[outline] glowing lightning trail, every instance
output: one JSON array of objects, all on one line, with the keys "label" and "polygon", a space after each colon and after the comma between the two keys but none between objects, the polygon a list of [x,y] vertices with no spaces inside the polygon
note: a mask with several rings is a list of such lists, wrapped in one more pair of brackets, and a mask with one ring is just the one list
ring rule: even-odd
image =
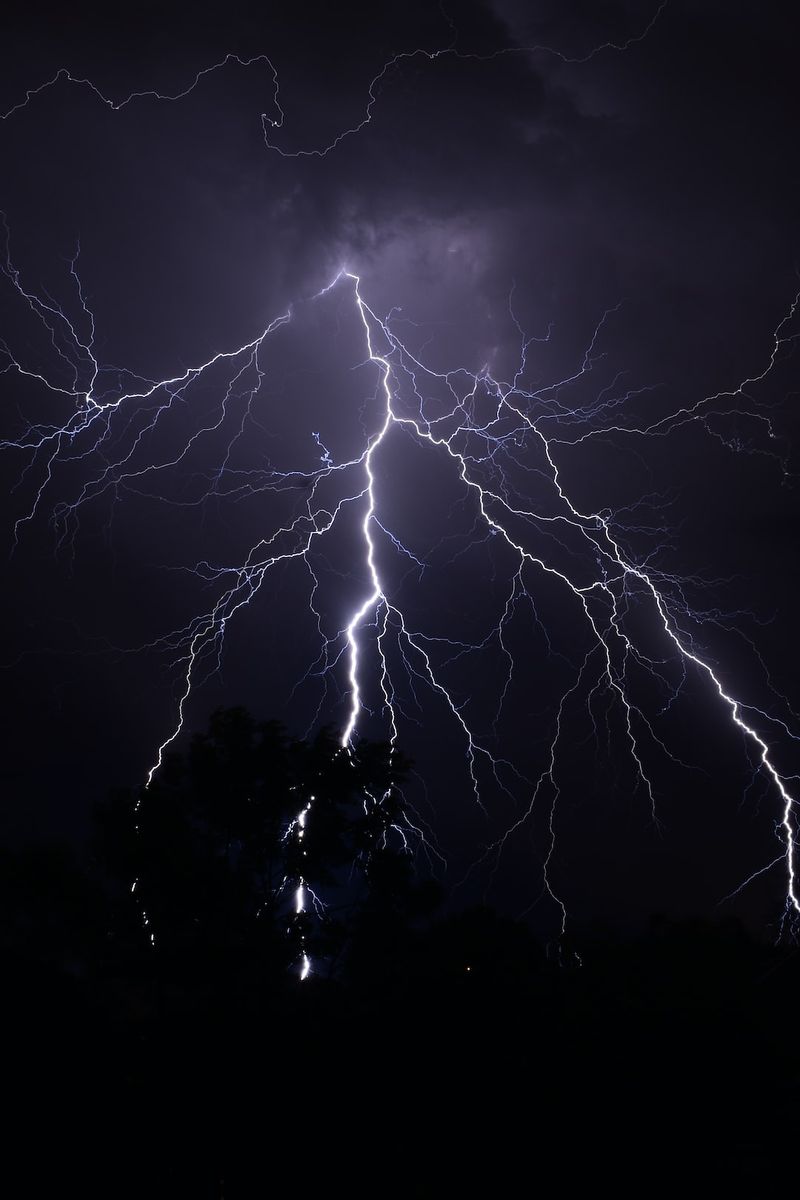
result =
[{"label": "glowing lightning trail", "polygon": [[[284,491],[301,478],[308,490],[300,514],[264,534],[238,566],[197,565],[197,576],[220,589],[210,609],[152,645],[178,655],[182,680],[175,723],[155,754],[148,785],[183,727],[201,663],[218,665],[229,628],[279,564],[301,562],[311,579],[310,606],[323,646],[305,678],[331,679],[346,665],[347,714],[340,745],[350,752],[365,716],[367,641],[372,638],[378,660],[377,688],[393,748],[405,717],[398,669],[407,676],[407,693],[418,706],[421,689],[444,705],[465,748],[468,779],[477,804],[484,805],[481,780],[484,770],[506,797],[528,789],[529,805],[484,853],[497,859],[511,836],[530,819],[542,794],[549,789],[548,838],[542,864],[543,887],[558,908],[563,932],[568,910],[550,882],[556,846],[559,754],[565,740],[564,715],[568,703],[584,689],[588,712],[601,685],[621,712],[625,750],[656,818],[655,789],[646,763],[654,751],[674,757],[630,687],[633,664],[663,684],[666,659],[654,658],[631,628],[629,609],[633,596],[643,603],[679,668],[682,682],[693,672],[711,686],[732,725],[755,753],[759,768],[780,799],[782,856],[786,872],[786,916],[794,926],[800,914],[796,858],[796,810],[789,777],[779,771],[765,729],[773,728],[799,741],[787,722],[735,696],[683,626],[693,616],[683,598],[682,581],[632,557],[621,545],[619,514],[581,511],[563,485],[557,452],[602,432],[628,437],[664,437],[690,422],[707,431],[710,411],[723,415],[723,395],[743,406],[754,379],[682,409],[650,426],[620,421],[629,393],[612,398],[605,388],[590,405],[569,407],[563,399],[568,389],[591,375],[594,345],[609,314],[604,315],[579,370],[566,380],[529,390],[524,385],[528,342],[523,337],[520,364],[510,383],[463,368],[434,371],[398,337],[391,314],[382,320],[365,301],[358,275],[344,268],[309,303],[319,304],[332,293],[351,304],[365,346],[364,362],[375,368],[377,414],[357,454],[337,462],[316,434],[320,465],[310,472],[267,470],[240,485],[248,494]],[[31,505],[16,524],[18,535],[41,508],[61,462],[82,463],[86,474],[74,499],[58,501],[53,516],[63,534],[83,505],[177,467],[202,435],[229,430],[225,463],[245,424],[232,410],[241,397],[249,414],[260,389],[272,336],[294,319],[292,308],[277,316],[256,338],[158,382],[102,366],[95,349],[95,324],[72,261],[70,270],[78,299],[74,321],[56,304],[25,287],[8,251],[1,269],[21,302],[47,332],[56,366],[30,365],[4,345],[7,372],[22,376],[71,408],[62,423],[31,425],[1,448],[26,457],[22,477],[39,472]],[[404,546],[383,514],[375,467],[393,428],[406,433],[446,471],[475,509],[475,530],[503,545],[515,563],[499,620],[482,641],[473,644],[413,627],[404,604],[381,576],[378,547],[380,539],[422,570],[426,562]],[[588,639],[587,653],[558,704],[544,769],[535,781],[526,780],[510,761],[493,753],[447,679],[447,665],[496,640],[509,667],[498,706],[498,717],[516,665],[504,637],[515,609],[544,577],[555,583],[574,604]],[[359,524],[365,591],[337,633],[324,633],[313,554],[345,513],[364,508]],[[180,451],[140,461],[172,406],[185,401],[193,386],[227,371],[217,414],[191,433]],[[548,507],[530,503],[511,479],[524,451],[537,462],[536,473],[549,489]],[[757,380],[763,381],[798,336],[793,330],[799,300],[776,327],[772,353]],[[294,887],[297,915],[315,900],[301,874]],[[302,841],[312,805],[308,800],[286,834]],[[312,968],[303,944],[299,972],[304,979]],[[328,486],[339,487],[335,502],[326,499]],[[221,469],[207,494],[218,494]],[[424,840],[419,827],[404,831]],[[673,699],[683,685],[669,684]]]},{"label": "glowing lightning trail", "polygon": [[448,59],[486,63],[509,56],[548,56],[568,66],[585,64],[606,51],[623,52],[647,39],[667,5],[668,0],[662,0],[641,30],[618,42],[605,40],[582,55],[570,55],[549,45],[505,46],[489,51],[463,51],[455,46],[457,35],[453,22],[447,18],[453,38],[449,44],[434,50],[419,48],[398,52],[385,61],[368,85],[366,102],[360,119],[334,136],[328,143],[321,147],[287,150],[275,143],[272,131],[283,130],[286,116],[279,100],[280,87],[278,71],[273,62],[265,53],[244,58],[232,52],[197,72],[186,87],[167,93],[149,89],[133,91],[117,101],[108,96],[91,79],[74,75],[67,67],[60,67],[52,77],[26,91],[24,96],[0,114],[0,121],[6,121],[27,108],[39,97],[63,83],[85,88],[101,103],[115,113],[134,103],[143,101],[176,102],[188,98],[209,76],[235,65],[242,69],[255,68],[267,69],[270,79],[274,117],[262,111],[260,118],[265,148],[285,158],[324,158],[347,139],[361,132],[372,122],[381,86],[394,71],[418,59],[434,63]]}]

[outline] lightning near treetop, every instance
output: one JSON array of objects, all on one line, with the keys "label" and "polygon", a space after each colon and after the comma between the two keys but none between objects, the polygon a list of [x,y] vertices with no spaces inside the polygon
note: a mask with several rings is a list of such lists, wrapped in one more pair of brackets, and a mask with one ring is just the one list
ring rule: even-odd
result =
[{"label": "lightning near treetop", "polygon": [[[393,748],[421,689],[441,705],[463,747],[472,802],[483,807],[485,780],[522,805],[518,814],[478,858],[496,860],[539,803],[547,805],[549,841],[542,854],[542,881],[564,931],[568,907],[551,883],[550,867],[558,851],[559,756],[564,753],[564,707],[581,695],[589,712],[599,689],[606,689],[621,713],[624,744],[653,820],[659,820],[652,764],[659,754],[674,757],[631,687],[631,675],[643,670],[674,698],[693,673],[741,733],[774,792],[786,879],[786,918],[800,914],[795,861],[796,821],[791,780],[775,765],[770,730],[793,735],[788,721],[750,705],[703,654],[688,625],[701,619],[687,608],[680,581],[633,557],[623,548],[624,514],[582,511],[561,481],[561,455],[600,434],[639,439],[668,436],[675,428],[693,422],[711,431],[712,416],[730,416],[796,340],[797,296],[775,330],[773,346],[762,371],[734,388],[687,405],[649,425],[619,419],[629,393],[604,390],[589,404],[569,405],[567,391],[590,377],[604,325],[614,314],[604,313],[578,369],[569,378],[534,388],[526,384],[532,340],[521,335],[519,366],[510,382],[460,366],[435,371],[398,336],[398,312],[381,317],[368,304],[356,272],[345,267],[305,304],[350,307],[361,331],[364,368],[375,372],[374,396],[363,412],[363,444],[350,456],[336,461],[317,431],[307,431],[320,453],[313,471],[266,469],[257,478],[228,473],[233,493],[264,494],[302,487],[305,496],[294,518],[263,533],[242,563],[195,565],[196,576],[218,591],[212,606],[150,648],[170,651],[181,678],[175,722],[156,751],[148,782],[185,725],[187,706],[204,668],[219,665],[226,637],[277,566],[293,563],[308,576],[308,604],[321,640],[300,686],[323,685],[316,716],[324,710],[331,682],[340,690],[342,752],[351,753],[366,715],[383,723]],[[16,522],[17,538],[53,490],[55,472],[63,461],[81,462],[85,476],[76,496],[55,500],[51,513],[61,541],[74,537],[80,508],[111,492],[117,494],[174,468],[209,433],[225,432],[227,450],[206,495],[219,488],[269,368],[271,340],[295,319],[292,307],[277,315],[257,337],[161,380],[145,380],[103,365],[96,354],[96,319],[85,298],[76,256],[69,265],[77,302],[73,315],[25,285],[8,249],[2,270],[20,299],[47,332],[54,358],[46,369],[3,347],[7,371],[33,382],[68,409],[61,423],[35,423],[1,448],[26,460],[20,477],[38,476],[30,506]],[[381,558],[391,551],[423,573],[426,554],[397,537],[384,513],[377,467],[391,467],[390,438],[410,437],[453,482],[472,513],[474,539],[498,539],[509,562],[505,602],[483,640],[471,644],[410,622],[403,602],[382,576]],[[537,586],[546,578],[556,584],[590,642],[554,710],[547,760],[537,778],[526,778],[471,720],[466,699],[448,680],[449,666],[494,641],[508,666],[497,704],[500,713],[516,664],[503,635],[520,602],[534,603]],[[336,627],[315,605],[319,582],[315,554],[349,513],[356,512],[360,546],[357,554],[362,594]],[[159,426],[174,405],[187,406],[193,388],[216,372],[223,376],[213,418],[198,426],[175,454],[158,453]],[[519,467],[547,485],[547,503],[534,507],[519,490]],[[644,609],[660,648],[658,656],[635,634],[631,612]],[[438,853],[420,822],[405,831],[433,854]],[[374,673],[380,699],[379,714],[364,700]],[[768,454],[772,433],[768,416],[756,410],[750,415],[764,429]],[[305,804],[289,833],[301,837],[310,806]],[[307,901],[302,877],[295,893],[300,912]],[[311,968],[304,954],[301,974]]]}]

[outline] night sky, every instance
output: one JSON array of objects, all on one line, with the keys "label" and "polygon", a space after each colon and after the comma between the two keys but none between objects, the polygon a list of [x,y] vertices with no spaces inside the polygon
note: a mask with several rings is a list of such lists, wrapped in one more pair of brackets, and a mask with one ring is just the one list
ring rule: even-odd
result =
[{"label": "night sky", "polygon": [[[86,836],[90,808],[111,786],[139,786],[176,727],[191,639],[257,545],[278,531],[279,562],[197,656],[183,731],[199,731],[217,706],[241,704],[300,735],[328,723],[344,729],[351,706],[345,627],[372,590],[364,552],[365,466],[337,469],[364,454],[386,420],[381,364],[370,360],[358,295],[368,307],[373,353],[389,363],[394,421],[373,456],[375,561],[390,608],[384,646],[400,746],[416,763],[407,796],[426,845],[410,840],[460,904],[484,898],[551,938],[568,912],[568,927],[638,928],[652,914],[737,914],[768,936],[779,935],[788,891],[781,793],[708,676],[667,638],[646,580],[652,581],[680,638],[739,702],[789,791],[798,786],[797,512],[798,177],[795,58],[790,6],[716,3],[486,3],[379,6],[199,4],[181,11],[150,3],[101,15],[34,5],[2,21],[0,66],[0,208],[5,214],[0,284],[3,510],[3,837]],[[362,736],[390,736],[376,638],[388,609],[376,601],[359,624]],[[304,562],[296,552],[311,507],[322,524],[344,498],[341,516]],[[291,317],[258,345],[167,388],[156,385],[251,344],[287,311]],[[596,583],[588,606],[610,649],[610,676],[577,592]],[[575,513],[594,514],[594,540],[567,520],[561,489]],[[602,530],[611,530],[629,571],[615,575]],[[476,743],[477,799],[469,775],[467,727]],[[502,533],[481,516],[478,488],[492,490],[488,511]],[[509,539],[542,563],[520,566]],[[734,901],[720,902],[772,862]]]}]

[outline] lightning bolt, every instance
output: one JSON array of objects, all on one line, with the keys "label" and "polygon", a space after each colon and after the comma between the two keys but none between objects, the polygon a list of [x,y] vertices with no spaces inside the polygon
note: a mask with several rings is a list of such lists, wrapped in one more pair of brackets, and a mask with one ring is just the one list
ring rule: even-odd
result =
[{"label": "lightning bolt", "polygon": [[232,52],[196,72],[186,86],[171,92],[160,92],[154,89],[135,90],[117,99],[109,96],[91,79],[75,75],[68,67],[61,67],[48,79],[26,90],[25,94],[0,115],[0,121],[7,121],[27,108],[40,97],[61,85],[86,89],[103,105],[116,113],[133,104],[143,102],[173,103],[187,98],[210,76],[232,67],[261,70],[268,75],[273,115],[262,111],[260,120],[265,148],[285,158],[324,158],[346,140],[358,134],[372,123],[381,88],[392,75],[416,60],[435,63],[449,59],[485,63],[511,56],[526,58],[540,56],[552,58],[566,65],[581,65],[608,51],[624,52],[647,38],[667,6],[668,0],[662,0],[641,30],[620,41],[606,41],[598,44],[582,55],[572,55],[548,45],[505,46],[489,51],[469,51],[456,48],[457,32],[453,21],[446,17],[452,36],[448,44],[432,50],[417,47],[397,53],[388,58],[369,82],[361,116],[322,146],[288,150],[275,141],[275,132],[284,129],[286,116],[280,102],[280,86],[278,70],[269,55],[261,54],[243,57]]},{"label": "lightning bolt", "polygon": [[[716,420],[747,413],[767,432],[765,452],[782,461],[770,444],[776,438],[768,417],[748,400],[752,387],[766,379],[797,341],[798,294],[776,327],[764,370],[729,390],[702,399],[650,424],[619,419],[634,392],[605,387],[588,405],[568,404],[569,390],[589,377],[598,358],[597,343],[614,310],[603,313],[578,370],[563,380],[533,388],[525,385],[531,339],[521,334],[520,362],[512,379],[504,383],[487,368],[436,370],[399,338],[395,309],[382,319],[364,298],[359,275],[346,267],[303,304],[325,304],[329,297],[350,307],[363,343],[363,361],[376,375],[373,410],[362,413],[365,440],[354,455],[337,462],[316,432],[319,465],[310,472],[267,470],[236,483],[228,495],[278,493],[301,485],[308,492],[298,514],[265,533],[238,565],[196,564],[197,578],[219,589],[216,601],[187,625],[149,645],[173,654],[181,678],[174,724],[158,748],[148,775],[149,785],[181,731],[204,664],[217,669],[229,629],[280,564],[298,563],[310,578],[309,606],[320,637],[320,651],[298,686],[319,678],[326,687],[344,675],[345,718],[340,752],[352,756],[370,710],[365,698],[374,682],[393,752],[406,716],[404,695],[419,707],[423,690],[444,708],[462,745],[474,801],[485,810],[484,785],[487,777],[512,800],[525,788],[529,803],[477,861],[494,858],[494,870],[509,839],[527,823],[547,792],[549,841],[542,854],[542,887],[557,909],[560,932],[566,927],[567,905],[550,880],[556,844],[560,757],[565,744],[564,713],[583,694],[588,712],[603,688],[621,715],[623,744],[653,819],[657,821],[656,791],[648,764],[656,752],[674,757],[630,685],[634,670],[643,670],[669,693],[667,708],[691,676],[700,680],[742,737],[776,797],[786,885],[784,919],[794,926],[800,913],[796,857],[796,807],[791,778],[778,770],[770,730],[800,741],[789,723],[738,696],[687,629],[701,618],[685,601],[685,580],[666,574],[623,547],[624,513],[582,510],[563,483],[560,454],[594,437],[663,438],[689,423],[717,436]],[[34,382],[69,410],[63,422],[31,424],[1,448],[26,458],[19,479],[38,472],[32,502],[15,526],[17,538],[39,510],[62,462],[85,464],[85,480],[72,500],[59,500],[51,514],[61,537],[74,536],[80,507],[167,472],[184,461],[195,443],[210,432],[229,430],[228,450],[205,495],[216,495],[265,377],[271,340],[295,318],[292,306],[275,317],[257,337],[162,380],[147,380],[101,363],[95,349],[95,321],[79,279],[76,256],[69,265],[77,303],[74,319],[53,301],[27,287],[12,260],[7,236],[3,273],[19,299],[46,332],[54,358],[48,369],[28,362],[4,345],[5,371]],[[421,574],[428,560],[403,544],[383,511],[377,465],[390,466],[389,437],[406,435],[450,477],[473,513],[472,540],[497,540],[514,564],[500,618],[477,643],[418,629],[400,593],[382,576],[380,548],[390,548]],[[558,704],[545,764],[537,779],[528,779],[475,728],[467,704],[448,681],[448,667],[495,641],[507,666],[494,729],[516,668],[505,634],[520,604],[534,604],[537,585],[547,579],[561,590],[588,640],[588,650]],[[364,591],[338,628],[330,633],[316,604],[320,583],[314,555],[347,513],[359,512],[360,561],[345,564],[363,571]],[[220,374],[225,378],[216,415],[198,427],[177,452],[139,461],[174,405],[187,405],[191,389],[204,379],[210,387]],[[522,467],[547,487],[547,501],[531,504],[514,482],[513,467]],[[661,656],[645,643],[629,614],[634,606],[646,613]],[[296,913],[319,903],[301,874],[294,884]],[[398,832],[438,854],[422,825],[411,818]],[[286,833],[301,842],[314,807],[307,801]],[[303,945],[298,972],[305,979],[312,967]],[[677,683],[667,669],[678,664]]]},{"label": "lightning bolt", "polygon": [[[51,517],[60,546],[73,547],[83,506],[126,493],[153,495],[154,482],[185,464],[196,446],[215,434],[225,434],[227,449],[202,498],[234,499],[304,489],[301,511],[268,529],[239,563],[198,562],[193,574],[217,595],[210,608],[143,648],[167,653],[178,678],[175,719],[155,753],[147,778],[148,787],[186,724],[188,706],[205,675],[219,668],[230,629],[280,565],[297,564],[309,578],[308,606],[319,636],[319,651],[295,687],[323,686],[311,727],[322,717],[332,687],[343,712],[340,753],[356,762],[360,732],[368,721],[381,720],[394,754],[404,729],[431,699],[445,712],[462,747],[474,804],[487,813],[487,781],[515,805],[515,816],[470,868],[491,860],[494,873],[509,842],[546,803],[547,840],[541,851],[541,884],[565,930],[569,909],[553,881],[563,756],[569,752],[565,716],[582,700],[599,744],[597,709],[607,696],[620,716],[622,743],[654,823],[660,819],[651,761],[658,753],[678,761],[633,686],[636,673],[645,673],[666,696],[661,711],[669,708],[691,679],[699,680],[735,729],[776,799],[780,854],[738,885],[731,896],[782,862],[786,879],[784,916],[794,931],[799,915],[795,778],[778,768],[777,738],[798,741],[796,716],[780,694],[783,717],[746,702],[690,629],[726,619],[716,608],[700,614],[686,599],[687,580],[663,571],[625,545],[648,506],[664,512],[665,497],[644,497],[628,511],[584,511],[562,481],[562,463],[572,448],[611,438],[631,442],[670,438],[677,430],[693,427],[732,450],[765,455],[787,471],[769,413],[751,398],[797,341],[798,295],[775,327],[772,347],[761,370],[729,389],[692,401],[653,421],[635,417],[635,403],[648,389],[624,389],[617,376],[588,403],[573,403],[567,396],[596,369],[599,341],[615,310],[603,314],[575,373],[538,388],[526,384],[531,343],[508,305],[522,348],[512,380],[496,379],[489,367],[436,369],[398,335],[399,309],[380,317],[365,299],[359,275],[346,267],[303,304],[345,298],[361,334],[364,364],[376,374],[374,401],[362,411],[364,442],[345,460],[337,462],[316,431],[310,433],[320,453],[314,470],[233,471],[231,461],[238,442],[253,426],[273,340],[296,316],[290,305],[254,338],[163,379],[149,379],[100,360],[95,317],[80,281],[79,249],[69,263],[75,306],[71,310],[27,286],[11,258],[9,229],[2,217],[6,248],[0,272],[45,334],[52,358],[44,367],[31,350],[21,355],[0,339],[0,373],[25,379],[66,415],[26,423],[21,433],[0,443],[0,449],[22,459],[17,488],[32,486],[32,499],[14,525],[15,546],[56,490],[59,471],[68,463],[85,472],[76,493],[52,502]],[[382,500],[379,470],[391,467],[391,437],[409,437],[457,487],[472,518],[470,542],[500,545],[513,564],[499,616],[476,641],[421,627],[405,601],[408,577],[423,576],[444,540],[425,553],[396,536]],[[464,50],[449,18],[450,41],[434,49],[414,48],[389,56],[369,82],[360,115],[323,145],[287,149],[278,69],[270,56],[228,53],[170,92],[138,90],[116,98],[64,66],[0,114],[5,123],[59,87],[83,88],[114,113],[134,104],[179,102],[222,71],[262,71],[268,80],[270,111],[259,113],[265,149],[284,158],[324,158],[373,122],[383,88],[407,65],[453,59],[485,63],[508,56],[548,56],[564,64],[582,64],[605,52],[623,52],[647,38],[667,5],[663,0],[642,28],[624,40],[603,42],[580,57],[546,45]],[[551,655],[556,655],[536,608],[537,590],[546,580],[560,590],[589,646],[579,663],[562,658],[572,672],[557,701],[542,769],[530,779],[497,750],[502,711],[519,671],[508,635],[518,613],[527,608]],[[358,513],[359,557],[342,565],[364,581],[357,603],[333,622],[320,605],[319,555],[352,513]],[[490,733],[480,728],[450,673],[491,645],[506,668]],[[159,449],[164,426],[201,385],[220,389],[218,405],[175,450]],[[387,822],[408,849],[412,843],[442,862],[440,852],[423,816],[409,808],[401,822]],[[281,886],[293,889],[295,916],[323,905],[301,873]],[[301,848],[314,796],[303,801],[285,834]],[[401,587],[391,581],[383,567],[389,549],[409,566]],[[744,444],[735,432],[737,419],[747,421],[760,437]],[[546,490],[536,502],[518,482],[520,474]],[[303,940],[298,973],[305,979],[313,968]],[[388,794],[364,797],[365,811],[387,804]],[[647,614],[647,641],[632,616],[635,608]],[[607,706],[606,737],[613,737]]]}]

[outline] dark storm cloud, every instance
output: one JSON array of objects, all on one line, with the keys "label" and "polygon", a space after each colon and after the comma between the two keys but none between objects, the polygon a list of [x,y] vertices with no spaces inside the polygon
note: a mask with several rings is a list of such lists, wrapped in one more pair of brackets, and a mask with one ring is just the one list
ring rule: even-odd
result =
[{"label": "dark storm cloud", "polygon": [[[567,317],[579,340],[607,306],[634,296],[657,295],[649,325],[636,331],[662,352],[651,368],[659,381],[680,344],[697,359],[697,314],[716,307],[721,331],[752,316],[739,280],[783,269],[791,286],[793,158],[770,137],[791,85],[790,62],[782,60],[780,28],[764,29],[762,46],[753,45],[751,24],[715,5],[670,4],[643,43],[627,53],[606,49],[588,64],[567,67],[548,54],[510,54],[485,63],[449,57],[405,60],[382,80],[372,124],[320,159],[283,159],[263,147],[258,112],[270,109],[271,81],[265,68],[230,69],[206,81],[186,102],[107,113],[89,96],[78,96],[61,123],[44,104],[23,115],[24,138],[35,137],[42,153],[23,167],[17,184],[34,200],[37,231],[48,230],[47,253],[55,258],[91,222],[98,255],[119,264],[131,310],[153,308],[147,282],[155,272],[168,277],[162,312],[156,303],[152,344],[169,328],[169,347],[190,356],[192,331],[179,332],[184,315],[200,344],[235,336],[254,318],[320,284],[343,261],[369,275],[382,306],[397,302],[383,260],[405,259],[440,283],[452,277],[456,295],[471,288],[481,309],[501,306],[515,280],[517,302],[535,325]],[[452,37],[448,25],[424,6],[389,25],[311,11],[302,40],[283,17],[253,31],[255,15],[246,11],[233,24],[224,50],[272,53],[280,75],[286,121],[275,142],[289,150],[320,145],[361,118],[368,83],[388,54],[415,46],[440,47]],[[536,41],[574,55],[642,28],[642,11],[555,6],[532,17],[526,5],[459,6],[452,14],[463,52]],[[158,64],[161,57],[182,80],[220,55],[202,12],[183,41],[175,28],[134,39],[111,77],[99,28],[70,38],[55,52],[117,96],[129,87],[170,86]],[[73,187],[52,211],[53,183],[72,169]],[[5,199],[17,237],[24,238],[25,214],[14,211],[14,181]],[[757,77],[758,55],[773,64],[769,82]],[[454,277],[453,243],[466,275],[460,284]],[[768,308],[754,333],[760,339],[775,310]],[[661,298],[667,294],[675,313],[665,323]],[[45,67],[34,60],[27,69],[38,81]],[[216,297],[203,312],[203,293]]]},{"label": "dark storm cloud", "polygon": [[[451,58],[405,63],[384,80],[371,126],[339,146],[326,161],[261,158],[252,126],[249,165],[242,174],[242,147],[215,191],[220,228],[229,214],[247,230],[249,244],[278,245],[270,263],[289,292],[335,268],[341,259],[369,274],[381,302],[390,307],[395,274],[383,265],[404,258],[440,284],[453,278],[454,296],[473,288],[479,306],[499,305],[517,280],[517,304],[530,305],[533,322],[567,319],[580,338],[608,305],[634,298],[641,318],[629,342],[648,341],[647,365],[658,381],[698,367],[704,352],[732,339],[743,353],[731,370],[744,372],[791,290],[795,244],[793,197],[797,173],[782,115],[791,94],[793,69],[778,26],[759,27],[754,41],[751,23],[717,5],[671,5],[635,52],[604,51],[588,64],[567,67],[548,55],[506,55],[483,64]],[[518,23],[487,12],[478,32],[466,21],[460,44],[507,44],[509,33],[579,52],[572,26],[587,39],[586,13],[559,10],[560,20]],[[328,109],[329,128],[346,128],[364,95],[324,91],[320,77],[304,78],[303,102],[312,115]],[[642,14],[610,13],[611,37],[632,27]],[[754,313],[751,300],[755,278],[765,303]],[[296,145],[287,101],[286,145]],[[454,279],[454,243],[465,277]],[[757,64],[769,60],[771,77],[764,79]],[[609,28],[599,21],[595,42]]]}]

